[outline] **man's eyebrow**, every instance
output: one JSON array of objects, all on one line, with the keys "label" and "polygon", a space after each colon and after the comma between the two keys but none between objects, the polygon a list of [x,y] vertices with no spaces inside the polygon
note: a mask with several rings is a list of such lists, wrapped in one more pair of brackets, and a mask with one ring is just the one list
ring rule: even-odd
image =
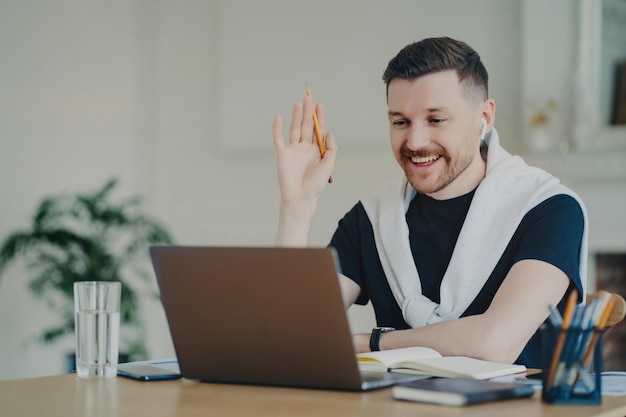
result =
[{"label": "man's eyebrow", "polygon": [[[440,107],[434,107],[426,109],[425,113],[430,113],[441,112],[450,111],[449,107],[442,106]],[[404,113],[400,111],[389,110],[388,112],[388,116],[400,116],[404,117]]]}]

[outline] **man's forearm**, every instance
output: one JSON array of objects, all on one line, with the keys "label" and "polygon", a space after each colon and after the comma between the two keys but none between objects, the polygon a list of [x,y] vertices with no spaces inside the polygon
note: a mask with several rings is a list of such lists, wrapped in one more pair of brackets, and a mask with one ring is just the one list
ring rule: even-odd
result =
[{"label": "man's forearm", "polygon": [[[563,297],[570,282],[566,274],[554,266],[545,262],[531,259],[520,261],[514,265],[500,287],[486,312],[482,314],[444,321],[418,328],[386,333],[382,336],[379,345],[383,350],[411,346],[423,346],[432,348],[444,355],[459,355],[500,362],[513,362],[519,355],[528,341],[548,316],[548,305],[557,305]],[[364,339],[368,339],[368,335],[357,335],[356,344],[357,349],[368,349]]]},{"label": "man's forearm", "polygon": [[275,244],[278,246],[301,247],[307,246],[312,223],[317,205],[317,200],[313,201],[301,202],[280,202],[278,231]]},{"label": "man's forearm", "polygon": [[381,337],[380,344],[381,349],[389,349],[413,346],[422,346],[431,348],[436,350],[445,356],[467,356],[485,360],[507,363],[512,363],[519,355],[532,334],[522,334],[518,331],[500,328],[501,324],[483,315],[476,315],[453,320],[445,321],[419,328],[397,331],[386,333]]}]

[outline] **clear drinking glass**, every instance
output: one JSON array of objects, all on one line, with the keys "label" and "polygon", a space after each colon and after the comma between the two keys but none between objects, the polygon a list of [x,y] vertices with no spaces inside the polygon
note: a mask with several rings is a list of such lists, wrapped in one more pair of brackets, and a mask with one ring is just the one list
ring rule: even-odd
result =
[{"label": "clear drinking glass", "polygon": [[117,373],[119,342],[121,282],[88,281],[74,283],[75,324],[76,346],[76,371],[78,376],[85,378],[114,377]]}]

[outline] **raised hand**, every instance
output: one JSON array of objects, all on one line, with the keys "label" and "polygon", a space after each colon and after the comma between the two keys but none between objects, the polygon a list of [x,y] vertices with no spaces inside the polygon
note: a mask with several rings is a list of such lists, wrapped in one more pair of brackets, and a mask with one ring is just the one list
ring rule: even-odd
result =
[{"label": "raised hand", "polygon": [[[281,201],[286,202],[300,201],[302,202],[316,199],[326,186],[333,170],[337,151],[333,138],[332,133],[327,133],[324,138],[326,149],[323,159],[315,138],[312,118],[314,106],[312,99],[307,96],[303,101],[294,104],[291,123],[289,131],[289,143],[285,144],[282,132],[282,120],[280,116],[275,117],[273,128],[273,136],[278,162],[278,173],[281,192]],[[316,108],[320,129],[324,133],[325,121],[325,112],[323,104],[319,104]]]},{"label": "raised hand", "polygon": [[326,150],[323,159],[314,135],[313,120],[312,115],[315,107],[320,129],[324,133],[325,123],[325,113],[324,106],[319,104],[316,109],[311,98],[307,96],[303,101],[294,104],[291,123],[289,130],[289,139],[287,145],[283,137],[281,116],[277,116],[274,121],[273,128],[273,137],[278,163],[278,174],[281,197],[278,234],[276,244],[282,246],[306,246],[311,225],[316,208],[318,197],[327,185],[334,167],[337,149],[331,133],[327,133],[324,138]]}]

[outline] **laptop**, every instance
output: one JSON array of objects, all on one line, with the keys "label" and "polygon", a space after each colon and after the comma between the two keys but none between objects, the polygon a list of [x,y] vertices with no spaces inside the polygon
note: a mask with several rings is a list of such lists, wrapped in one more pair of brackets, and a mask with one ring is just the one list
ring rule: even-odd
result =
[{"label": "laptop", "polygon": [[150,253],[182,377],[209,382],[248,384],[358,391],[380,388],[421,378],[414,375],[381,372],[362,374],[359,370],[337,276],[336,256],[332,248],[223,247],[151,246]]}]

